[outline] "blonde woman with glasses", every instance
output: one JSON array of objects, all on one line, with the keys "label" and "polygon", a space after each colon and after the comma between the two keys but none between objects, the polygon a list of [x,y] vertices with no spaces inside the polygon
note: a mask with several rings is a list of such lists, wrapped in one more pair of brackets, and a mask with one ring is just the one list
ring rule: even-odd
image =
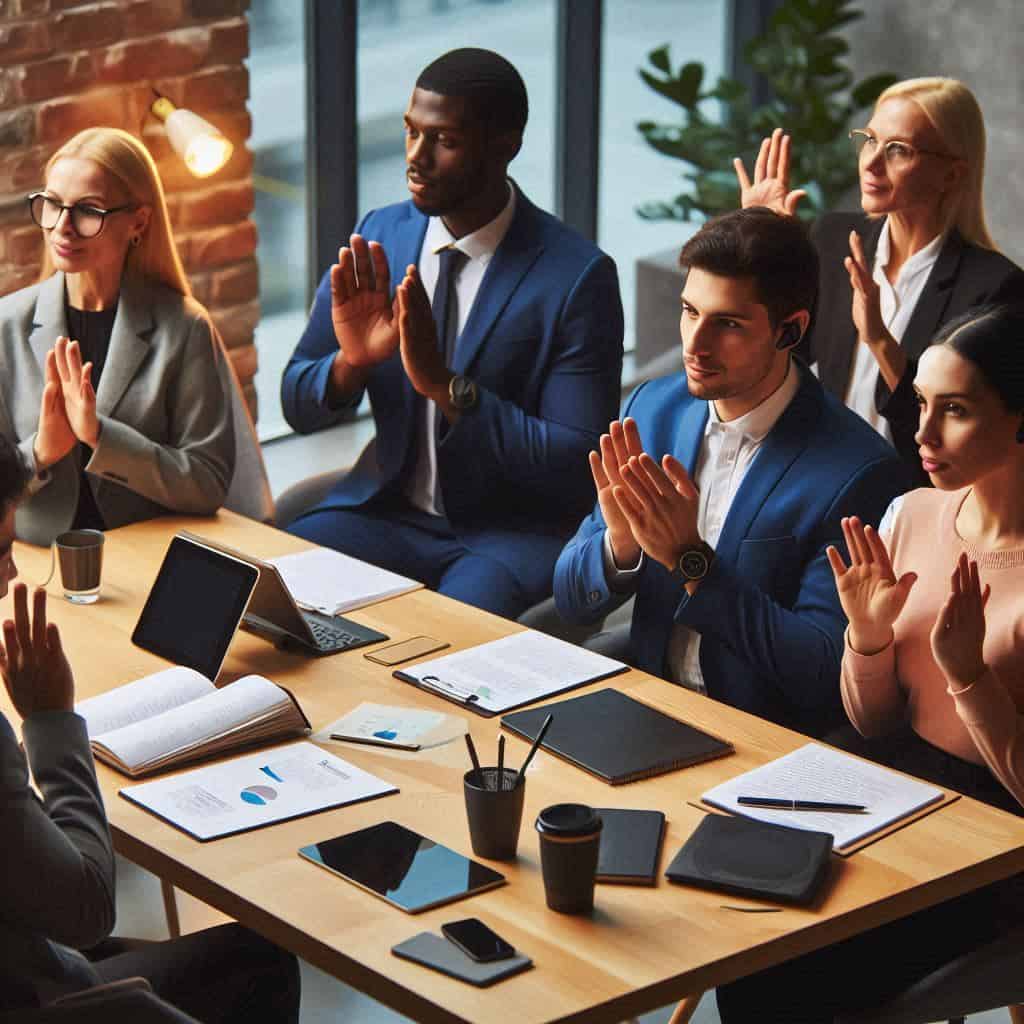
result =
[{"label": "blonde woman with glasses", "polygon": [[17,534],[23,540],[44,545],[69,528],[110,528],[169,512],[210,515],[223,503],[234,469],[235,444],[231,410],[232,377],[226,354],[205,309],[194,300],[174,244],[163,191],[154,161],[140,141],[122,130],[100,127],[79,132],[48,161],[43,188],[27,197],[27,212],[45,234],[41,281],[0,300],[0,432],[17,444],[31,474],[27,498],[17,512]]},{"label": "blonde woman with glasses", "polygon": [[[920,474],[915,433],[919,416],[912,386],[917,360],[943,323],[982,303],[1024,300],[1024,271],[998,252],[986,224],[983,197],[986,126],[977,100],[964,84],[951,78],[931,77],[899,81],[881,94],[867,125],[849,132],[858,163],[861,213],[829,213],[817,220],[812,233],[822,264],[816,315],[803,352],[816,365],[823,384],[888,438]],[[789,138],[779,129],[760,147],[752,182],[739,158],[735,162],[743,206],[765,205],[793,215],[804,190],[789,190]]]}]

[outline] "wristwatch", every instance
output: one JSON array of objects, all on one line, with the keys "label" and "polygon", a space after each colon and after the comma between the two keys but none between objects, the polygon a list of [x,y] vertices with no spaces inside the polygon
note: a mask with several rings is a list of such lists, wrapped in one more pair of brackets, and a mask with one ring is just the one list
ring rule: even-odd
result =
[{"label": "wristwatch", "polygon": [[699,541],[696,545],[685,549],[680,556],[672,575],[676,578],[686,582],[702,580],[709,571],[715,555],[714,551],[705,541]]},{"label": "wristwatch", "polygon": [[460,374],[456,374],[449,381],[449,399],[453,407],[460,412],[467,412],[472,410],[477,406],[479,397],[476,383],[470,378]]}]

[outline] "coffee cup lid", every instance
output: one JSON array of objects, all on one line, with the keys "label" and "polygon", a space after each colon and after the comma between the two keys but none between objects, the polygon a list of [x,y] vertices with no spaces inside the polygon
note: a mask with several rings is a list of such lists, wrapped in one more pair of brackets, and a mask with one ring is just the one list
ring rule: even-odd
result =
[{"label": "coffee cup lid", "polygon": [[536,830],[540,833],[563,837],[588,835],[600,831],[603,823],[601,818],[594,809],[586,805],[571,803],[551,805],[541,811],[535,823]]}]

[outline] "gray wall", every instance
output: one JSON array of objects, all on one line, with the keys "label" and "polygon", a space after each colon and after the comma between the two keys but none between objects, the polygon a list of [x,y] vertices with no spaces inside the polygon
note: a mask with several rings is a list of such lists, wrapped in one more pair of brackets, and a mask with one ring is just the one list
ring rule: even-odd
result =
[{"label": "gray wall", "polygon": [[864,18],[846,29],[851,46],[850,65],[859,77],[887,70],[906,78],[940,74],[961,79],[976,94],[985,116],[988,138],[985,190],[988,225],[999,247],[1013,260],[1024,265],[1024,86],[1024,1],[1014,0],[863,0]]}]

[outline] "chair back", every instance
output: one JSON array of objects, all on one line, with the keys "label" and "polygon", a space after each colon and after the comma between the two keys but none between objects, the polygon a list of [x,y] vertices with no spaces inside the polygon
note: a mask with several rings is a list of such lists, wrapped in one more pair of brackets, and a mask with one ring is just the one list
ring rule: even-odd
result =
[{"label": "chair back", "polygon": [[235,440],[235,463],[234,472],[224,504],[228,510],[265,523],[274,523],[274,503],[260,444],[241,386],[233,366],[228,358],[232,386],[231,390],[232,416]]}]

